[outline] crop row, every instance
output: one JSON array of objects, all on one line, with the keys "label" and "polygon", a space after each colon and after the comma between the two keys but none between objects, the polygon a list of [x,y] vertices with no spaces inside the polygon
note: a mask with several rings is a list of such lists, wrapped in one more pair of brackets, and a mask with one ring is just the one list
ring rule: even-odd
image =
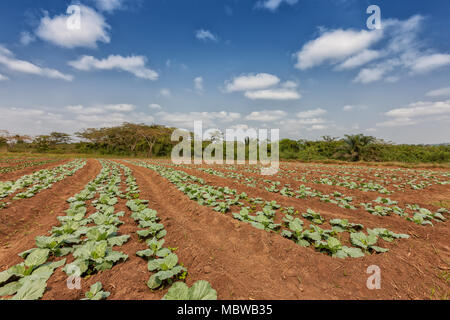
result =
[{"label": "crop row", "polygon": [[[327,221],[319,214],[310,209],[301,215],[304,219],[310,221],[309,227],[304,229],[304,221],[293,215],[298,215],[298,211],[291,207],[282,207],[275,201],[265,201],[260,198],[250,198],[244,193],[238,194],[236,190],[226,187],[215,187],[206,185],[203,179],[187,174],[186,172],[163,166],[155,165],[144,162],[132,162],[136,164],[153,170],[172,183],[192,200],[202,205],[210,207],[214,210],[221,213],[231,212],[234,207],[240,207],[240,213],[233,213],[234,218],[250,224],[255,228],[279,233],[284,237],[288,238],[303,246],[312,246],[317,250],[337,258],[360,257],[373,252],[384,253],[388,250],[375,245],[380,238],[386,241],[392,241],[399,238],[408,238],[408,235],[397,234],[384,228],[367,229],[368,235],[360,231],[365,227],[351,223],[346,220],[334,219],[329,222],[331,229],[323,229],[319,226]],[[340,240],[346,232],[350,234],[350,243],[356,247],[344,246]],[[281,223],[276,223],[275,219],[278,211],[284,215]]]},{"label": "crop row", "polygon": [[[42,297],[46,289],[48,280],[56,269],[64,265],[67,259],[54,261],[71,253],[76,260],[62,269],[70,276],[78,276],[89,275],[99,271],[110,269],[118,261],[128,259],[125,254],[112,250],[113,246],[120,246],[128,240],[129,236],[121,236],[117,234],[117,226],[121,224],[119,218],[123,213],[114,214],[114,206],[117,202],[117,197],[120,193],[118,186],[120,182],[120,173],[117,168],[102,161],[102,170],[94,180],[88,183],[82,191],[67,200],[70,205],[65,216],[59,216],[60,227],[53,227],[49,236],[41,236],[36,238],[36,247],[19,254],[25,261],[0,273],[0,296],[12,296],[12,300],[35,300]],[[86,218],[88,200],[97,211]],[[98,193],[97,200],[92,200]],[[94,224],[89,228],[87,224]]]},{"label": "crop row", "polygon": [[[55,167],[56,168],[40,170],[32,174],[23,176],[15,181],[0,182],[0,199],[3,199],[20,191],[23,189],[27,188],[26,190],[15,195],[12,200],[15,200],[34,197],[38,193],[52,187],[53,184],[62,180],[69,176],[71,176],[86,165],[86,161],[82,160],[75,160],[66,164]],[[5,202],[0,202],[0,209],[7,207],[11,203]]]},{"label": "crop row", "polygon": [[[301,185],[296,189],[291,188],[290,183],[280,187],[281,182],[277,181],[272,181],[266,178],[251,178],[252,184],[248,183],[250,179],[239,173],[226,173],[212,169],[196,168],[205,173],[225,178],[234,179],[240,183],[253,188],[260,188],[264,185],[265,190],[272,193],[278,193],[283,196],[288,197],[293,197],[301,199],[315,198],[322,202],[334,204],[342,208],[347,209],[356,210],[360,208],[373,215],[384,216],[395,214],[419,225],[433,225],[433,222],[442,222],[446,221],[444,214],[449,212],[446,208],[441,208],[434,212],[428,209],[423,208],[416,204],[406,204],[404,208],[399,207],[397,201],[394,201],[389,198],[378,197],[377,199],[366,203],[354,203],[353,197],[345,195],[336,191],[332,193],[326,194],[312,188]],[[189,167],[181,165],[173,165],[179,167],[191,169]]]},{"label": "crop row", "polygon": [[26,168],[38,166],[46,164],[53,163],[57,161],[56,159],[52,160],[48,160],[32,161],[26,161],[17,165],[13,166],[4,167],[0,167],[0,174],[9,173],[21,170]]}]

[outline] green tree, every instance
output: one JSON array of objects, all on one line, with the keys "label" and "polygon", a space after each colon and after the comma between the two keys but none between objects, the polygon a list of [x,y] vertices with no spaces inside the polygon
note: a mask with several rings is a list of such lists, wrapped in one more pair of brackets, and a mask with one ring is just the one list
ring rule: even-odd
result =
[{"label": "green tree", "polygon": [[362,134],[355,135],[345,135],[345,138],[343,140],[344,143],[338,150],[337,156],[346,160],[355,162],[361,160],[365,149],[367,149],[369,145],[376,141],[376,138],[371,136],[366,136]]}]

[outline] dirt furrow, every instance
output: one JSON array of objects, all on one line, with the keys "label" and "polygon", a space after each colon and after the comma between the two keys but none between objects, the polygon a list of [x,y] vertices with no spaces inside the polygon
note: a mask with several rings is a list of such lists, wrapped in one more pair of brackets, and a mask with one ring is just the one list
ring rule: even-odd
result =
[{"label": "dirt furrow", "polygon": [[0,211],[0,272],[24,260],[16,255],[23,251],[35,247],[35,236],[46,235],[51,229],[51,227],[58,224],[57,216],[64,215],[64,212],[68,207],[66,200],[83,189],[86,184],[99,173],[101,166],[97,160],[90,159],[85,166],[74,174],[53,185],[50,189],[44,190],[32,198],[23,200],[15,203],[10,207]]}]

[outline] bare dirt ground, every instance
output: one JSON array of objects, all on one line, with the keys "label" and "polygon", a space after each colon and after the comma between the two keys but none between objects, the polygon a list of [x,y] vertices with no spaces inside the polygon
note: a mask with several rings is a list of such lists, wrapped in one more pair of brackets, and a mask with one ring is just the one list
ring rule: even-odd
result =
[{"label": "bare dirt ground", "polygon": [[[215,176],[194,169],[176,168],[202,178],[210,185],[228,187],[268,201],[275,200],[283,206],[291,206],[303,213],[309,208],[319,211],[325,219],[344,218],[369,228],[383,227],[398,233],[407,233],[411,237],[390,243],[382,241],[382,246],[389,249],[388,253],[367,255],[356,259],[337,259],[309,248],[302,247],[276,233],[257,229],[246,223],[233,219],[231,213],[221,214],[190,200],[172,184],[152,170],[124,162],[118,161],[132,169],[141,193],[140,198],[150,200],[149,207],[156,210],[167,231],[166,246],[177,249],[176,253],[183,264],[188,270],[187,284],[191,285],[198,280],[209,281],[218,294],[218,299],[279,299],[283,300],[312,299],[447,299],[449,291],[450,247],[448,222],[436,223],[434,227],[417,225],[395,215],[383,217],[374,216],[361,209],[349,210],[314,199],[295,199],[266,191],[263,186],[249,187],[233,179]],[[73,176],[67,178],[32,198],[0,212],[0,272],[22,261],[16,254],[33,247],[35,237],[45,234],[58,224],[56,217],[63,214],[68,207],[66,199],[82,190],[84,186],[98,174],[101,165],[95,160],[88,160],[87,165]],[[152,292],[146,284],[151,274],[147,269],[147,263],[134,254],[147,246],[137,238],[137,224],[131,218],[124,200],[119,200],[118,210],[126,212],[119,233],[132,235],[130,240],[119,249],[130,257],[126,262],[119,263],[110,270],[82,279],[82,290],[68,290],[66,284],[67,276],[59,268],[49,280],[44,299],[80,299],[93,283],[101,281],[105,290],[111,292],[110,299],[162,299],[168,288]],[[423,190],[412,190],[388,196],[401,204],[416,203],[432,209],[437,208],[430,202],[450,199],[450,185],[434,185]],[[342,187],[310,183],[297,182],[285,177],[277,177],[272,179],[296,186],[305,184],[323,192],[339,191],[355,198],[357,203],[376,199],[380,194],[373,192],[363,192]],[[369,290],[365,284],[369,275],[365,272],[371,264],[381,267],[381,290]],[[257,174],[238,171],[245,175],[257,178]],[[220,172],[221,167],[213,167]]]}]

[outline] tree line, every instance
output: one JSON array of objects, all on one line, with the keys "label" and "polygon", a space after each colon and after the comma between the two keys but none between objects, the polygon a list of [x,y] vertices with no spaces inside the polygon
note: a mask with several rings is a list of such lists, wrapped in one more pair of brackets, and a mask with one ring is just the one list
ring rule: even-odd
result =
[{"label": "tree line", "polygon": [[[134,157],[170,157],[173,148],[178,142],[171,141],[172,132],[176,129],[160,125],[152,125],[125,123],[119,126],[103,128],[89,128],[76,133],[72,136],[66,133],[54,132],[48,135],[30,136],[10,133],[4,130],[0,130],[0,151],[46,153],[55,153],[59,154],[70,153],[125,156]],[[429,162],[446,163],[450,162],[450,145],[419,145],[397,144],[361,134],[346,135],[342,138],[326,136],[314,141],[301,139],[297,140],[289,139],[283,139],[279,141],[280,158],[305,161],[323,160],[332,159],[352,162],[363,161],[374,161],[379,162],[388,161],[409,162],[413,163],[422,162]],[[226,151],[226,143],[213,136],[209,141],[203,141],[203,149],[212,143],[223,143]],[[248,154],[249,138],[246,138],[244,143]],[[237,142],[234,147],[237,148]]]}]

